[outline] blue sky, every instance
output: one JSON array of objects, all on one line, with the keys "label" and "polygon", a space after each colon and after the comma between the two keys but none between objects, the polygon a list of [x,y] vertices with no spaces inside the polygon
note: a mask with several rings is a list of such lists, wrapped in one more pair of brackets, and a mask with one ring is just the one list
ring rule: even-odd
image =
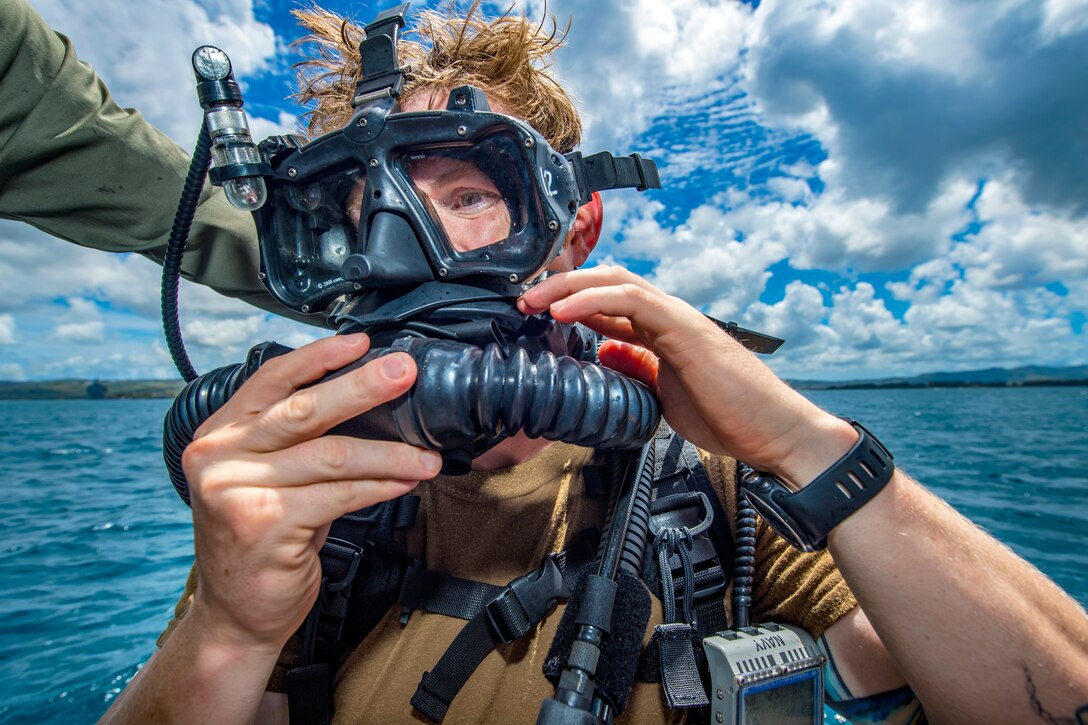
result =
[{"label": "blue sky", "polygon": [[[640,152],[659,161],[666,188],[651,193],[617,192],[606,195],[606,225],[595,258],[621,263],[713,315],[785,337],[788,344],[768,362],[781,374],[796,378],[856,378],[980,367],[1088,363],[1085,317],[1088,312],[1088,100],[1088,0],[926,0],[895,4],[880,0],[737,2],[733,0],[549,0],[548,12],[574,25],[554,71],[577,99],[587,122],[584,151]],[[290,0],[179,0],[140,4],[116,0],[32,0],[31,4],[95,66],[123,105],[135,107],[184,147],[191,147],[200,121],[188,61],[192,48],[209,41],[228,50],[243,85],[256,136],[293,130],[300,110],[290,102],[293,25]],[[157,319],[158,268],[142,259],[84,250],[9,221],[0,232],[0,379],[171,377]],[[249,345],[271,337],[295,346],[321,334],[189,285],[182,294],[183,330],[199,370],[240,359]],[[330,2],[326,7],[364,21],[395,3]],[[543,2],[518,3],[531,17],[541,17]]]}]

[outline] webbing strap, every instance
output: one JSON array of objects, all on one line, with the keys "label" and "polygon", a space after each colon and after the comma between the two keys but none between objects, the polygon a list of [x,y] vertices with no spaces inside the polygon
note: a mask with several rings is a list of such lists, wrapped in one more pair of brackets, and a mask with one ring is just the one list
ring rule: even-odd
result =
[{"label": "webbing strap", "polygon": [[[471,619],[481,612],[489,601],[493,600],[504,588],[499,586],[477,581],[464,579],[443,573],[430,571],[414,564],[408,569],[400,596],[400,603],[404,614],[417,609],[467,620]],[[402,625],[407,623],[406,616],[402,618]]]},{"label": "webbing strap", "polygon": [[415,709],[435,723],[441,723],[452,701],[483,660],[498,644],[511,642],[527,633],[561,600],[569,597],[569,591],[558,565],[556,555],[548,555],[539,570],[517,578],[511,582],[463,627],[432,670],[424,674],[410,702]]},{"label": "webbing strap", "polygon": [[355,646],[369,632],[393,601],[399,588],[403,569],[403,552],[392,536],[394,531],[413,526],[419,506],[419,496],[405,496],[347,514],[334,522],[320,552],[322,579],[318,597],[301,630],[301,664],[287,673],[288,704],[292,725],[325,725],[332,717],[332,679],[340,662],[340,653]]},{"label": "webbing strap", "polygon": [[328,666],[323,662],[289,670],[287,674],[287,687],[290,694],[288,699],[289,715],[289,722],[293,725],[300,723],[311,723],[315,725],[330,725],[332,712],[330,685],[331,679],[328,674]]},{"label": "webbing strap", "polygon": [[[569,598],[571,589],[583,580],[595,557],[598,534],[593,528],[581,531],[567,550],[546,557],[540,569],[517,578],[503,588],[441,574],[426,575],[418,567],[409,591],[408,579],[402,597],[402,604],[412,601],[416,609],[465,618],[469,620],[433,668],[424,674],[411,701],[413,707],[433,722],[440,723],[453,700],[483,660],[498,644],[511,642],[532,630],[559,601]],[[482,605],[446,606],[454,592],[465,593],[476,602],[489,588],[495,592]],[[437,583],[436,590],[424,591],[423,586],[430,581]],[[459,612],[443,612],[442,607]],[[478,608],[470,617],[463,617]]]},{"label": "webbing strap", "polygon": [[657,627],[639,665],[638,678],[644,681],[660,681],[670,708],[704,707],[708,702],[700,677],[701,637],[728,626],[723,596],[729,577],[721,565],[731,554],[731,541],[720,503],[694,447],[663,424],[655,437],[656,460],[651,509],[650,530],[654,537],[654,557],[650,557],[657,570],[646,580],[658,589],[663,605],[665,622]]},{"label": "webbing strap", "polygon": [[661,188],[661,183],[656,164],[651,160],[642,158],[638,153],[625,157],[617,157],[608,152],[602,152],[584,157],[581,152],[575,151],[565,155],[571,163],[580,189],[582,204],[588,203],[593,192],[621,188],[634,188],[641,191],[651,188]]}]

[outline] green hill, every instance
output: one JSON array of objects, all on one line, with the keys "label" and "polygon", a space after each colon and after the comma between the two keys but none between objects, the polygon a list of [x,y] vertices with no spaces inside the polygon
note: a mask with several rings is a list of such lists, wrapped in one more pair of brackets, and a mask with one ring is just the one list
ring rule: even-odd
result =
[{"label": "green hill", "polygon": [[[182,380],[97,380],[63,379],[54,380],[22,382],[0,381],[0,400],[36,400],[101,398],[110,399],[133,398],[173,398],[180,392],[184,385]],[[98,392],[93,387],[96,383],[106,389]]]},{"label": "green hill", "polygon": [[1046,366],[1025,366],[1014,368],[990,368],[966,371],[928,373],[916,376],[864,380],[838,381],[794,380],[789,383],[797,389],[863,389],[886,388],[967,387],[1005,387],[1075,385],[1088,385],[1088,365],[1058,367]]}]

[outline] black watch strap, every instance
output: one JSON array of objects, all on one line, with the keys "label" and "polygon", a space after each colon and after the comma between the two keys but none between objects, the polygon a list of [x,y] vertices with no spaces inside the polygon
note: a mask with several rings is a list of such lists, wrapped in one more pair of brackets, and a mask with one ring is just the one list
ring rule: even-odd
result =
[{"label": "black watch strap", "polygon": [[894,470],[893,455],[860,423],[847,419],[859,434],[859,440],[842,458],[800,491],[793,491],[772,475],[756,471],[741,464],[741,489],[753,506],[782,537],[795,547],[804,551],[817,551],[826,547],[827,537],[831,530],[875,497],[890,480]]}]

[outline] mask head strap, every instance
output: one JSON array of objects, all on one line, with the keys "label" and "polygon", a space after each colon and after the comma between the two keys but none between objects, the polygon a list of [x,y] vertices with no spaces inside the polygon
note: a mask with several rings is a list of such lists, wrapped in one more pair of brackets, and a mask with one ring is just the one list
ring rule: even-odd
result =
[{"label": "mask head strap", "polygon": [[370,101],[382,98],[395,98],[400,95],[404,81],[404,69],[398,66],[397,49],[398,31],[406,25],[404,15],[408,10],[409,2],[380,13],[364,30],[366,37],[359,45],[362,70],[362,74],[357,84],[352,103],[353,108]]},{"label": "mask head strap", "polygon": [[616,157],[608,152],[602,152],[585,157],[579,150],[566,154],[566,158],[571,162],[581,194],[580,205],[589,203],[594,192],[621,188],[635,188],[640,192],[650,188],[661,188],[661,183],[656,164],[651,160],[642,158],[638,153],[625,157]]}]

